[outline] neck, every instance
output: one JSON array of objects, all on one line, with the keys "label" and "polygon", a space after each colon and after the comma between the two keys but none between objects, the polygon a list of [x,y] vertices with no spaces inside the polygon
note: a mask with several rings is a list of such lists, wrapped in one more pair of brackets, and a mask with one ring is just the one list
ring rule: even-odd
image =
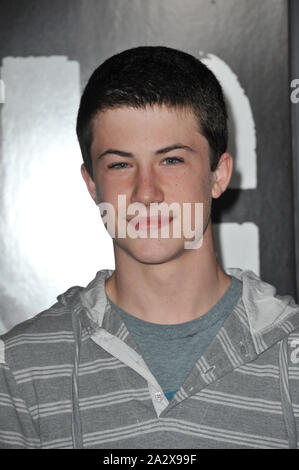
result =
[{"label": "neck", "polygon": [[182,256],[160,264],[146,264],[139,262],[118,247],[115,251],[116,269],[112,276],[106,281],[105,290],[112,301],[128,313],[146,321],[162,324],[176,324],[190,321],[204,314],[216,304],[229,286],[231,279],[223,270],[217,261],[213,244],[211,224],[209,224],[204,235],[202,247],[197,250],[185,250]]}]

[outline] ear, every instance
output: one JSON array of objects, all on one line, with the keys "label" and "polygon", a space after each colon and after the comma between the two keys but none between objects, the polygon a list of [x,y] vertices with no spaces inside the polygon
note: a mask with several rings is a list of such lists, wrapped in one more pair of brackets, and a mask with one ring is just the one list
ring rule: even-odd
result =
[{"label": "ear", "polygon": [[213,173],[212,197],[216,199],[220,197],[222,193],[226,190],[231,178],[233,167],[233,160],[231,155],[227,151],[221,155],[217,166]]},{"label": "ear", "polygon": [[96,187],[94,181],[91,177],[86,168],[85,164],[83,163],[81,166],[81,173],[83,178],[85,182],[89,193],[93,200],[94,200],[95,204],[98,204],[98,200]]}]

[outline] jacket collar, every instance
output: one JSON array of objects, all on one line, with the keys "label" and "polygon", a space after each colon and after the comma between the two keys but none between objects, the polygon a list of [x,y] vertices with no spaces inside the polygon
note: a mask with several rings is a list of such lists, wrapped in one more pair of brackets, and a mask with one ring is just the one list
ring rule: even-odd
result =
[{"label": "jacket collar", "polygon": [[[299,327],[299,306],[295,304],[291,296],[280,296],[276,294],[276,289],[271,285],[263,281],[252,271],[235,268],[230,268],[225,271],[230,275],[234,276],[243,282],[243,288],[242,297],[235,309],[235,313],[242,321],[248,325],[247,329],[256,354],[259,354],[294,330]],[[114,270],[104,269],[97,272],[96,277],[84,288],[72,288],[57,298],[66,304],[71,296],[81,307],[81,315],[84,325],[92,331],[98,328],[108,329],[110,333],[116,334],[122,324],[119,315],[112,314],[112,310],[105,291],[105,281],[113,274]],[[224,325],[230,324],[230,315]]]}]

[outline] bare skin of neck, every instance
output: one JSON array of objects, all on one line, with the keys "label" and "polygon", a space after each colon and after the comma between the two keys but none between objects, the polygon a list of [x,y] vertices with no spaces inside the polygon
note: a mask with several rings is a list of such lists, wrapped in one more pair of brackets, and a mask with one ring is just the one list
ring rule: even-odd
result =
[{"label": "bare skin of neck", "polygon": [[186,250],[179,256],[164,263],[156,264],[146,264],[139,262],[118,246],[114,246],[116,266],[115,273],[106,281],[105,290],[110,299],[117,305],[132,315],[149,322],[160,324],[178,324],[193,320],[208,312],[220,299],[230,285],[231,277],[227,275],[218,263],[215,253],[212,234],[211,221],[204,234],[202,247],[195,250]]}]

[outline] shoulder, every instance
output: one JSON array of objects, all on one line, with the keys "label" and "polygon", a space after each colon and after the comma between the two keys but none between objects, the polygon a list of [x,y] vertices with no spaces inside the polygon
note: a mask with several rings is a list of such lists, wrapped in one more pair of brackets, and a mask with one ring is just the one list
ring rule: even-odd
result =
[{"label": "shoulder", "polygon": [[5,363],[11,367],[25,368],[36,361],[40,362],[42,358],[46,359],[46,352],[50,353],[50,348],[62,352],[65,347],[73,342],[72,319],[72,310],[68,304],[64,304],[57,301],[54,305],[31,318],[17,325],[0,337],[0,363]]}]

